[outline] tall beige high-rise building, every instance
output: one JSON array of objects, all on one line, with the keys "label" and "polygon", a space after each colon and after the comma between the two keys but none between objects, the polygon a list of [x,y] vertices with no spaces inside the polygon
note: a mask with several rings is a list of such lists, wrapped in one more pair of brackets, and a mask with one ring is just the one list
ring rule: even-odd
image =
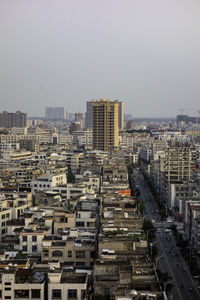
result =
[{"label": "tall beige high-rise building", "polygon": [[[85,122],[85,128],[92,128],[92,102],[96,100],[90,100],[92,101],[87,101],[86,105]],[[119,105],[119,111],[118,109],[119,114],[118,118],[119,122],[119,130],[123,130],[124,128],[124,102],[117,100],[114,101],[118,101]]]},{"label": "tall beige high-rise building", "polygon": [[115,150],[118,148],[119,144],[119,102],[117,101],[111,101],[103,99],[98,100],[100,101],[92,101],[92,118],[93,140],[93,148],[95,149],[104,151]]}]

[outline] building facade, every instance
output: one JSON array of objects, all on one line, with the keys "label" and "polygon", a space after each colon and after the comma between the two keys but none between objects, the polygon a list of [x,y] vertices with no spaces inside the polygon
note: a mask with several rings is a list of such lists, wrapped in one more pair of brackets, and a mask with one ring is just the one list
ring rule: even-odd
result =
[{"label": "building facade", "polygon": [[0,127],[10,128],[17,127],[26,127],[27,119],[27,114],[22,112],[18,111],[15,113],[10,113],[6,111],[2,112],[4,113],[0,113]]},{"label": "building facade", "polygon": [[[87,101],[86,105],[85,122],[85,128],[92,128],[92,105],[93,101]],[[124,128],[124,102],[123,102],[116,100],[119,104],[118,114],[119,130],[123,130]]]},{"label": "building facade", "polygon": [[120,101],[119,102],[119,130],[123,130],[124,128],[124,103]]},{"label": "building facade", "polygon": [[92,128],[92,101],[87,101],[86,106],[85,121],[85,128]]},{"label": "building facade", "polygon": [[66,118],[66,109],[63,107],[46,107],[45,112],[45,118],[49,120],[65,120]]},{"label": "building facade", "polygon": [[102,99],[98,100],[100,101],[93,101],[92,104],[92,118],[93,140],[93,148],[97,150],[107,151],[111,150],[115,150],[118,149],[119,143],[119,102],[117,101],[110,101]]}]

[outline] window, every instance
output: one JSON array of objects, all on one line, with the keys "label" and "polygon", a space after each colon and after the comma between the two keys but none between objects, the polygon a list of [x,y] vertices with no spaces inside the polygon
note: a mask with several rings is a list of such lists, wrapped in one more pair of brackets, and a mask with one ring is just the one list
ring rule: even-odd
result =
[{"label": "window", "polygon": [[37,252],[37,246],[32,246],[32,252]]},{"label": "window", "polygon": [[86,294],[86,290],[81,290],[81,299],[85,299]]},{"label": "window", "polygon": [[68,290],[68,299],[72,299],[70,298],[76,299],[77,297],[77,290]]},{"label": "window", "polygon": [[23,252],[27,252],[27,246],[23,246],[22,249]]},{"label": "window", "polygon": [[5,282],[5,285],[11,285],[11,282]]},{"label": "window", "polygon": [[19,299],[28,298],[29,298],[29,290],[15,290],[14,293],[14,297]]},{"label": "window", "polygon": [[26,242],[27,240],[27,236],[23,236],[22,238],[23,242]]},{"label": "window", "polygon": [[6,233],[6,229],[2,229],[1,233],[2,231],[2,234],[5,234]]},{"label": "window", "polygon": [[76,226],[79,227],[84,227],[84,222],[76,222]]},{"label": "window", "polygon": [[62,251],[56,250],[58,251],[53,251],[52,254],[53,257],[62,257],[63,255]]},{"label": "window", "polygon": [[95,258],[95,251],[91,251],[90,254],[90,258]]},{"label": "window", "polygon": [[10,291],[11,289],[11,287],[5,287],[5,291]]},{"label": "window", "polygon": [[2,222],[1,226],[2,225],[3,228],[5,226],[5,222]]},{"label": "window", "polygon": [[61,298],[61,290],[52,290],[52,298]]},{"label": "window", "polygon": [[5,299],[11,299],[11,296],[5,296]]},{"label": "window", "polygon": [[72,257],[72,251],[70,250],[68,250],[68,257]]},{"label": "window", "polygon": [[32,241],[35,242],[37,241],[37,236],[32,236]]},{"label": "window", "polygon": [[48,250],[44,250],[43,252],[43,256],[46,257],[48,257],[49,253],[49,251]]},{"label": "window", "polygon": [[33,298],[40,298],[40,290],[38,289],[34,289],[31,291],[32,297]]},{"label": "window", "polygon": [[2,215],[2,219],[5,219],[5,215],[6,214]]},{"label": "window", "polygon": [[10,217],[10,213],[7,213],[6,216],[8,219]]},{"label": "window", "polygon": [[76,266],[81,266],[85,265],[85,262],[76,262]]},{"label": "window", "polygon": [[76,258],[85,258],[85,251],[76,251]]},{"label": "window", "polygon": [[60,222],[66,222],[67,223],[68,222],[68,218],[66,217],[60,217]]}]

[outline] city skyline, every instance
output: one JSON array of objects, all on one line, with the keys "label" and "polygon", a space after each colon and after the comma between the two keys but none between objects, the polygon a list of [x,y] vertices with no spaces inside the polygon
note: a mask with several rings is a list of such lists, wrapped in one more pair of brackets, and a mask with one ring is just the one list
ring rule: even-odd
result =
[{"label": "city skyline", "polygon": [[1,111],[26,111],[29,116],[43,116],[45,107],[50,106],[65,106],[70,112],[85,111],[85,102],[102,98],[113,100],[117,99],[124,101],[125,113],[129,112],[135,117],[175,117],[182,108],[185,114],[196,116],[199,109],[200,47],[200,4],[196,1],[147,1],[143,0],[137,1],[118,1],[76,1],[29,1],[19,0],[15,2],[2,0],[0,4],[0,34],[1,40],[0,61],[1,65],[0,86]]}]

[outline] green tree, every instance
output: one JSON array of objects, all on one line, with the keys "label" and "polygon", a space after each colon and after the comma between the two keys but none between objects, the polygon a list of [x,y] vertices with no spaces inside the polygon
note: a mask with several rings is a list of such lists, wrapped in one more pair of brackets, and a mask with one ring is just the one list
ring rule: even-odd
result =
[{"label": "green tree", "polygon": [[154,229],[154,227],[151,221],[152,220],[146,219],[144,219],[143,224],[143,230],[146,232],[151,229]]},{"label": "green tree", "polygon": [[21,250],[19,250],[15,257],[15,259],[26,259],[27,257],[26,253],[25,255]]},{"label": "green tree", "polygon": [[146,208],[144,203],[140,201],[139,203],[138,201],[138,208],[141,215],[143,215],[143,214],[145,210],[145,208]]},{"label": "green tree", "polygon": [[73,173],[72,172],[71,168],[69,167],[68,166],[67,178],[67,182],[70,183],[74,183],[75,181],[75,177]]}]

